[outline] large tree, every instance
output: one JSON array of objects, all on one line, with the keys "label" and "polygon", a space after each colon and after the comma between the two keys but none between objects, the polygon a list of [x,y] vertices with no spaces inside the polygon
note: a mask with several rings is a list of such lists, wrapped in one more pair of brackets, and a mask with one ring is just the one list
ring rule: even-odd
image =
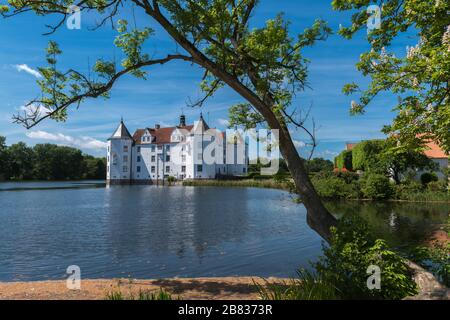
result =
[{"label": "large tree", "polygon": [[20,180],[25,180],[32,179],[33,175],[34,158],[34,154],[32,148],[30,148],[23,142],[19,142],[10,146],[7,151],[8,155],[10,172],[8,178]]},{"label": "large tree", "polygon": [[9,178],[9,165],[7,149],[6,143],[6,139],[4,136],[0,136],[0,180]]},{"label": "large tree", "polygon": [[[279,130],[279,141],[280,151],[288,166],[307,211],[307,220],[310,226],[326,239],[330,239],[330,227],[336,224],[336,220],[324,207],[312,185],[305,169],[304,160],[300,157],[292,140],[289,127],[295,125],[302,128],[313,137],[311,132],[305,128],[303,120],[292,106],[294,94],[304,89],[307,79],[307,61],[302,54],[303,49],[327,37],[330,30],[323,21],[317,20],[312,26],[294,38],[289,33],[288,24],[280,14],[261,27],[252,29],[248,27],[258,0],[131,0],[55,0],[51,1],[9,0],[9,6],[2,7],[3,15],[7,17],[30,11],[40,15],[60,15],[62,20],[49,31],[53,32],[64,23],[68,5],[76,4],[82,12],[93,11],[104,17],[103,23],[110,20],[116,22],[118,34],[114,44],[123,50],[124,58],[119,69],[113,61],[98,60],[94,67],[95,76],[89,77],[75,70],[60,71],[56,69],[57,56],[62,53],[56,43],[51,42],[47,52],[48,67],[39,69],[44,78],[39,81],[42,91],[42,98],[30,102],[28,111],[16,117],[16,121],[29,128],[46,118],[65,120],[68,107],[79,104],[87,98],[106,97],[118,79],[129,73],[140,78],[147,78],[146,68],[158,64],[165,64],[178,59],[200,67],[205,71],[201,87],[205,94],[195,105],[200,105],[226,84],[243,98],[243,103],[233,107],[234,120],[249,126],[263,122],[272,129]],[[163,28],[180,49],[155,59],[143,51],[143,44],[155,31],[149,27],[140,30],[130,27],[123,17],[122,7],[133,5],[148,17],[147,26],[155,23]]]},{"label": "large tree", "polygon": [[[369,5],[379,5],[381,10],[381,27],[368,32],[368,39],[371,45],[371,51],[362,54],[357,66],[363,75],[371,78],[371,84],[363,90],[354,82],[345,86],[344,92],[348,94],[360,93],[359,102],[352,101],[351,113],[362,113],[373,98],[382,92],[387,91],[398,95],[398,104],[393,108],[397,113],[393,123],[384,128],[384,132],[400,141],[394,147],[406,150],[413,148],[421,149],[426,141],[432,139],[437,141],[443,149],[450,153],[450,0],[333,0],[333,6],[337,11],[353,10],[351,26],[341,28],[339,33],[349,39],[359,31],[367,29],[367,22],[370,18],[367,9]],[[404,54],[395,54],[390,48],[395,39],[403,34],[408,35],[411,40],[411,45],[405,49]]]}]

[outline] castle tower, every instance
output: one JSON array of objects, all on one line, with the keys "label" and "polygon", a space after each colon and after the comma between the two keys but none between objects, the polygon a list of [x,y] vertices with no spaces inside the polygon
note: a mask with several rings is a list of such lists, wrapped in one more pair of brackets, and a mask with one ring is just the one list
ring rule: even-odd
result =
[{"label": "castle tower", "polygon": [[131,182],[132,172],[131,174],[132,166],[132,149],[134,141],[133,138],[126,127],[122,119],[118,127],[113,134],[108,140],[107,153],[107,184],[127,184]]}]

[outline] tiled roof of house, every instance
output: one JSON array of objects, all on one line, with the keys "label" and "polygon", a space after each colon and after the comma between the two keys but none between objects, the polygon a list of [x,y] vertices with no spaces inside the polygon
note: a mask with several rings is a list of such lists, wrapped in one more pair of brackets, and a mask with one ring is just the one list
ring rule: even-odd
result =
[{"label": "tiled roof of house", "polygon": [[349,151],[353,149],[358,143],[346,143],[346,150]]},{"label": "tiled roof of house", "polygon": [[142,144],[142,140],[141,139],[147,129],[150,133],[154,139],[151,143],[158,144],[167,144],[171,142],[171,136],[174,130],[178,129],[182,129],[186,130],[190,132],[193,128],[193,125],[187,125],[189,126],[177,127],[170,127],[155,129],[157,128],[137,129],[133,135],[133,138],[136,144]]},{"label": "tiled roof of house", "polygon": [[426,150],[425,148],[424,154],[429,158],[434,159],[442,159],[449,158],[449,154],[446,154],[439,146],[436,142],[432,141],[429,141],[425,146]]}]

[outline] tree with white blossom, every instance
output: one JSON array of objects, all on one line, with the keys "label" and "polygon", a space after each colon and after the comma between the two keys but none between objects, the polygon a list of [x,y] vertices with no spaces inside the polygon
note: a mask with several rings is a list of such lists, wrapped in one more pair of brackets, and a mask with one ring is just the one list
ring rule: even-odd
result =
[{"label": "tree with white blossom", "polygon": [[[396,112],[396,116],[392,123],[384,127],[382,131],[399,141],[396,145],[398,149],[422,148],[425,141],[431,139],[436,140],[443,149],[450,153],[450,1],[412,0],[389,0],[381,2],[381,25],[379,29],[371,30],[368,34],[371,50],[361,55],[357,68],[363,75],[372,78],[368,88],[362,89],[355,83],[347,84],[343,90],[345,94],[359,94],[359,101],[351,102],[351,114],[362,114],[373,99],[382,92],[389,92],[398,96],[398,103],[393,107]],[[370,4],[380,5],[380,1],[368,0],[333,0],[333,7],[337,10],[357,10],[352,17],[350,27],[341,27],[339,34],[349,39],[361,29],[365,29],[369,15],[365,10]],[[416,34],[416,40],[407,47],[404,56],[397,56],[389,50],[395,38],[406,32]]]}]

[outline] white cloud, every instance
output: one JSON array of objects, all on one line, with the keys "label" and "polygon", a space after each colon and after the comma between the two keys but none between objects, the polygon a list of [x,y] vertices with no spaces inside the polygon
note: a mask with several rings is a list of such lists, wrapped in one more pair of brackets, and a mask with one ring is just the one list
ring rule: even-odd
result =
[{"label": "white cloud", "polygon": [[300,140],[293,140],[294,146],[298,148],[305,147],[306,145],[306,143]]},{"label": "white cloud", "polygon": [[36,70],[31,68],[26,64],[21,64],[19,65],[14,65],[17,71],[21,72],[23,71],[27,73],[32,75],[37,78],[41,78],[43,76]]},{"label": "white cloud", "polygon": [[222,125],[220,126],[228,127],[229,125],[229,120],[221,118],[220,118],[218,119],[217,120],[218,124]]},{"label": "white cloud", "polygon": [[26,134],[28,138],[34,139],[45,140],[54,142],[58,144],[70,146],[79,148],[83,149],[98,150],[103,150],[107,148],[107,143],[87,136],[83,136],[78,138],[62,134],[63,133],[51,133],[44,131],[39,130],[37,131],[27,132]]},{"label": "white cloud", "polygon": [[25,112],[27,115],[28,116],[29,116],[37,115],[37,118],[40,118],[52,112],[51,111],[51,110],[44,106],[34,103],[32,104],[27,106],[25,105],[19,107],[18,110]]}]

